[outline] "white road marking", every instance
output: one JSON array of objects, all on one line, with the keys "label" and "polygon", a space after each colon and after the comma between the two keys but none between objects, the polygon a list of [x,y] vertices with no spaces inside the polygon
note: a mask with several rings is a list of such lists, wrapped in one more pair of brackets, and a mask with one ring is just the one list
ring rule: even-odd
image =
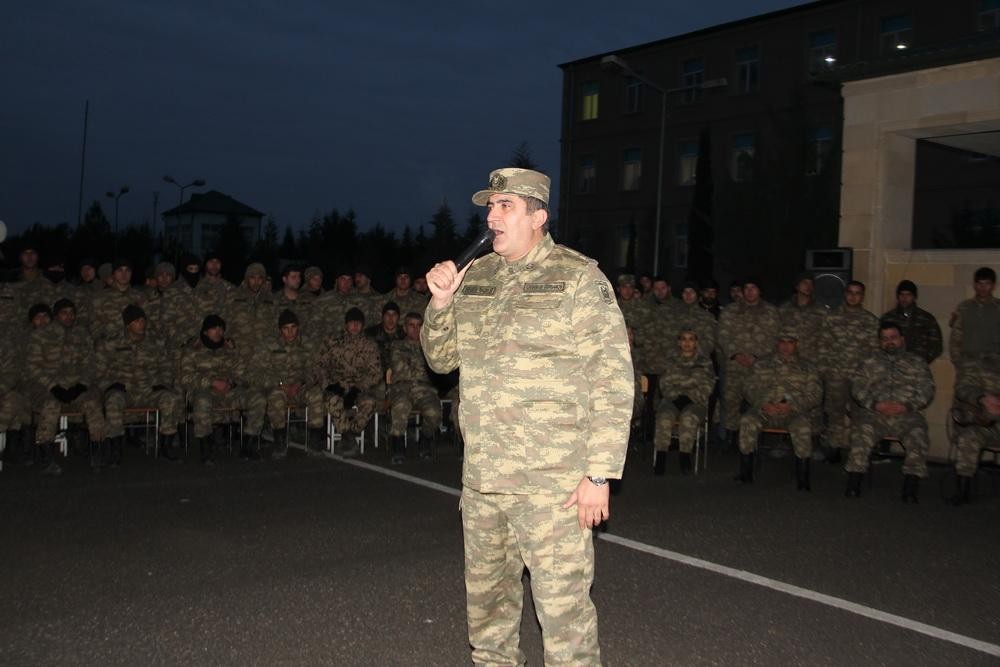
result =
[{"label": "white road marking", "polygon": [[[1000,657],[1000,646],[870,607],[742,570],[726,566],[608,533],[599,532],[595,535],[604,541],[637,551],[708,571],[845,611],[851,613],[972,649],[996,657]],[[462,494],[461,490],[366,462],[333,456],[344,463],[458,497]]]}]

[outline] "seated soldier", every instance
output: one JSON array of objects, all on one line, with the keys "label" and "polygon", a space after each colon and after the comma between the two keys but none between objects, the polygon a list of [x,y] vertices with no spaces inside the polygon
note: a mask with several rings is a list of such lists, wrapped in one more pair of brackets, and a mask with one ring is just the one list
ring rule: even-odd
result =
[{"label": "seated soldier", "polygon": [[348,457],[357,455],[357,438],[371,420],[375,410],[375,398],[372,393],[382,376],[381,366],[378,349],[374,342],[363,334],[364,316],[360,309],[352,307],[345,314],[344,333],[339,336],[331,335],[324,340],[317,365],[316,378],[326,391],[327,408],[337,432],[341,433],[342,449],[341,455]]},{"label": "seated soldier", "polygon": [[82,411],[85,416],[89,432],[91,465],[96,470],[99,466],[99,448],[104,436],[104,418],[101,397],[96,384],[93,347],[89,334],[76,325],[76,310],[73,301],[61,299],[54,304],[55,324],[32,331],[29,337],[26,358],[27,373],[25,391],[30,404],[38,415],[36,439],[49,465],[43,472],[47,474],[57,474],[61,471],[57,463],[55,442],[60,416],[63,412]]},{"label": "seated soldier", "polygon": [[405,339],[393,342],[390,349],[389,392],[391,422],[390,431],[392,464],[399,465],[405,461],[405,432],[411,411],[416,410],[421,414],[419,448],[419,457],[425,460],[431,458],[431,445],[437,436],[442,417],[441,402],[431,380],[431,372],[424,357],[420,342],[420,330],[423,323],[423,315],[411,311],[406,315],[404,323]]},{"label": "seated soldier", "polygon": [[313,348],[302,341],[297,314],[285,308],[278,317],[278,335],[254,355],[254,384],[266,395],[266,411],[273,430],[273,457],[281,459],[287,455],[287,410],[290,404],[306,409],[308,429],[306,447],[318,450],[325,449],[326,435],[324,429],[323,391],[321,387],[310,381],[314,362]]},{"label": "seated soldier", "polygon": [[265,410],[265,403],[262,391],[253,388],[240,376],[243,366],[232,342],[225,337],[226,322],[219,316],[211,313],[203,319],[199,338],[185,349],[181,357],[180,380],[192,407],[194,437],[198,440],[202,464],[213,465],[215,443],[223,438],[221,429],[213,428],[218,421],[231,421],[228,417],[223,420],[214,419],[216,414],[243,411],[246,417],[245,431],[248,437],[241,438],[240,457],[248,459],[259,459],[260,438]]},{"label": "seated soldier", "polygon": [[169,460],[175,459],[175,443],[178,423],[182,420],[182,402],[178,393],[173,390],[173,365],[163,343],[146,334],[147,322],[144,310],[138,306],[129,304],[120,312],[125,327],[118,335],[101,341],[97,348],[97,365],[98,385],[104,392],[106,451],[102,459],[115,468],[121,462],[124,439],[124,418],[126,409],[130,407],[156,408],[160,414],[161,454]]},{"label": "seated soldier", "polygon": [[967,361],[959,374],[959,382],[955,391],[956,406],[952,416],[957,426],[957,455],[955,465],[957,480],[956,493],[949,500],[951,504],[962,505],[971,502],[971,485],[978,466],[980,451],[985,447],[1000,448],[1000,352],[985,353],[974,361]]},{"label": "seated soldier", "polygon": [[23,443],[25,427],[30,422],[30,412],[22,390],[24,361],[23,346],[18,343],[22,335],[19,330],[16,334],[12,327],[5,329],[6,338],[0,346],[0,432],[7,435],[6,448],[3,453],[4,462],[15,463],[20,461],[22,448],[27,447],[27,443]]},{"label": "seated soldier", "polygon": [[902,501],[918,503],[919,479],[927,476],[926,457],[929,447],[928,425],[920,411],[929,405],[934,396],[935,386],[929,366],[924,359],[907,351],[899,325],[891,321],[881,321],[878,333],[880,349],[860,363],[851,381],[851,396],[857,404],[852,412],[849,459],[845,467],[848,474],[846,496],[860,497],[862,477],[868,469],[871,451],[879,441],[888,436],[899,438],[904,451]]},{"label": "seated soldier", "polygon": [[364,333],[375,342],[379,350],[381,366],[381,379],[374,392],[378,402],[376,407],[380,411],[384,410],[384,402],[387,397],[387,389],[385,383],[385,375],[390,367],[390,349],[394,341],[403,340],[405,336],[404,330],[399,321],[400,317],[399,306],[391,301],[382,306],[381,321],[365,329]]},{"label": "seated soldier", "polygon": [[677,337],[678,351],[668,359],[664,373],[659,376],[659,386],[661,397],[656,413],[654,474],[663,475],[665,471],[666,457],[670,444],[674,423],[678,423],[679,460],[681,474],[688,474],[691,469],[691,455],[699,429],[706,417],[709,399],[715,383],[715,376],[711,360],[699,352],[699,337],[693,328],[684,328]]},{"label": "seated soldier", "polygon": [[810,459],[813,433],[818,430],[819,420],[818,410],[822,399],[822,385],[816,369],[798,357],[798,334],[790,329],[779,333],[775,353],[762,358],[756,363],[744,389],[743,397],[750,406],[740,419],[739,442],[741,459],[739,476],[735,479],[743,483],[753,483],[753,459],[761,428],[780,428],[789,431],[796,459],[797,490],[810,491]]}]

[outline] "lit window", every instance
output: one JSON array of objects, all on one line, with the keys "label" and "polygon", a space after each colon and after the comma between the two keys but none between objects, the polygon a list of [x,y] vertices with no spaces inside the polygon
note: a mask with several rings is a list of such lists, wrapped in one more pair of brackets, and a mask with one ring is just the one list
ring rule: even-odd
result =
[{"label": "lit window", "polygon": [[908,48],[912,42],[912,18],[908,13],[882,18],[880,22],[880,52],[885,56]]},{"label": "lit window", "polygon": [[639,190],[641,182],[642,163],[641,162],[641,149],[635,148],[624,150],[622,190],[633,191]]},{"label": "lit window", "polygon": [[689,225],[685,222],[679,222],[675,224],[675,242],[674,265],[677,268],[687,268],[688,264],[689,242]]},{"label": "lit window", "polygon": [[758,47],[754,46],[740,49],[736,51],[737,81],[737,93],[751,93],[759,90],[759,72],[760,64]]},{"label": "lit window", "polygon": [[702,85],[704,78],[704,61],[700,57],[683,61],[682,66],[681,85],[684,89],[681,94],[681,99],[682,103],[689,104],[700,100],[702,91],[699,87]]},{"label": "lit window", "polygon": [[822,124],[811,128],[808,138],[806,165],[806,174],[815,175],[825,171],[833,145],[833,130],[831,124]]},{"label": "lit window", "polygon": [[642,92],[642,81],[633,77],[628,77],[626,81],[626,94],[625,113],[636,113],[641,110]]},{"label": "lit window", "polygon": [[837,53],[836,50],[836,34],[834,30],[826,30],[809,33],[808,64],[810,72],[818,72],[833,66],[836,62]]},{"label": "lit window", "polygon": [[696,174],[699,150],[697,141],[686,141],[680,143],[678,149],[678,183],[681,185],[694,185],[696,181]]},{"label": "lit window", "polygon": [[755,153],[755,136],[751,133],[746,134],[742,134],[734,136],[731,163],[731,168],[732,178],[734,182],[747,182],[753,180],[753,165]]},{"label": "lit window", "polygon": [[581,157],[578,178],[578,192],[581,194],[588,194],[596,191],[596,161],[594,157],[590,156]]},{"label": "lit window", "polygon": [[599,104],[599,84],[595,83],[583,84],[582,90],[581,111],[581,120],[594,120],[598,118]]},{"label": "lit window", "polygon": [[979,30],[986,31],[996,30],[1000,29],[1000,0],[981,0],[978,18],[978,26]]}]

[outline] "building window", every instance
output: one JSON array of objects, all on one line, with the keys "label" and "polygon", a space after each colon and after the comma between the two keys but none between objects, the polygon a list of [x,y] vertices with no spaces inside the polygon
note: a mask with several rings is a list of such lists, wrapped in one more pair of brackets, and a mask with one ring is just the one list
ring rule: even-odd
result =
[{"label": "building window", "polygon": [[642,94],[642,81],[633,77],[628,77],[626,81],[626,92],[625,113],[630,114],[639,112],[641,110]]},{"label": "building window", "polygon": [[810,129],[808,140],[806,162],[806,174],[815,175],[822,173],[826,168],[833,146],[833,130],[831,124],[820,124]]},{"label": "building window", "polygon": [[702,92],[700,88],[704,80],[704,62],[702,58],[695,58],[682,61],[681,72],[681,85],[684,89],[681,93],[681,102],[684,104],[690,104],[700,100]]},{"label": "building window", "polygon": [[678,183],[681,185],[694,185],[696,182],[696,173],[698,160],[699,148],[697,141],[684,141],[679,144],[678,149]]},{"label": "building window", "polygon": [[978,29],[982,31],[990,31],[1000,29],[1000,0],[981,0],[978,18]]},{"label": "building window", "polygon": [[687,268],[688,264],[689,238],[689,225],[685,222],[679,222],[675,224],[675,239],[674,266],[677,268]]},{"label": "building window", "polygon": [[880,54],[885,55],[908,48],[912,42],[912,17],[908,14],[902,14],[882,18],[880,22]]},{"label": "building window", "polygon": [[635,148],[624,150],[622,189],[626,191],[636,191],[640,189],[642,168],[641,157],[641,149]]},{"label": "building window", "polygon": [[631,265],[631,254],[634,247],[633,238],[633,225],[622,225],[618,227],[616,254],[617,266],[622,267],[627,267]]},{"label": "building window", "polygon": [[736,71],[737,93],[742,94],[755,92],[759,90],[759,70],[760,66],[759,55],[759,48],[755,46],[740,49],[736,51]]},{"label": "building window", "polygon": [[751,133],[737,135],[734,137],[731,162],[731,171],[733,182],[748,182],[753,180],[753,166],[755,154],[755,135]]},{"label": "building window", "polygon": [[837,55],[836,48],[836,32],[833,30],[825,30],[809,33],[808,62],[809,72],[820,72],[833,66],[836,62]]},{"label": "building window", "polygon": [[583,85],[582,89],[581,110],[581,120],[594,120],[598,118],[599,104],[599,84],[595,83],[588,83]]},{"label": "building window", "polygon": [[581,194],[588,194],[596,192],[596,159],[592,156],[581,157],[578,175],[578,192]]}]

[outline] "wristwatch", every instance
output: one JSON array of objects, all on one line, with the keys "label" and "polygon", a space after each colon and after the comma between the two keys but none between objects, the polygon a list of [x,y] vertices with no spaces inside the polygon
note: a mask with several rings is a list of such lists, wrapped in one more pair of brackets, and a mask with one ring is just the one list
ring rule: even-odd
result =
[{"label": "wristwatch", "polygon": [[587,479],[596,486],[601,486],[605,485],[608,481],[605,477],[595,476],[587,476]]}]

